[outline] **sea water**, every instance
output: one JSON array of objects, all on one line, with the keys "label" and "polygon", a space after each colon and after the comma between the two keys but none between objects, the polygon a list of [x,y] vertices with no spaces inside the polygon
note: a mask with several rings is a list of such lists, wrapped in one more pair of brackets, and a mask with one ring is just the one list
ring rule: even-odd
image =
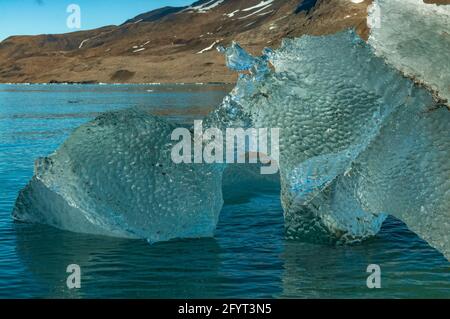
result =
[{"label": "sea water", "polygon": [[[102,112],[130,107],[138,107],[183,125],[200,119],[214,108],[231,89],[230,85],[150,85],[0,85],[0,298],[272,298],[413,298],[450,297],[450,263],[438,252],[406,228],[404,224],[391,217],[385,222],[381,231],[377,236],[359,245],[343,246],[318,245],[285,239],[282,208],[280,202],[280,190],[272,185],[250,188],[246,184],[229,195],[224,194],[225,202],[214,238],[169,241],[150,245],[145,241],[120,239],[71,233],[44,226],[12,222],[11,214],[17,194],[32,176],[35,158],[51,154],[76,127],[92,119]],[[72,263],[81,267],[81,289],[68,289],[66,269]],[[380,265],[381,289],[367,288],[367,267],[373,264]]]}]

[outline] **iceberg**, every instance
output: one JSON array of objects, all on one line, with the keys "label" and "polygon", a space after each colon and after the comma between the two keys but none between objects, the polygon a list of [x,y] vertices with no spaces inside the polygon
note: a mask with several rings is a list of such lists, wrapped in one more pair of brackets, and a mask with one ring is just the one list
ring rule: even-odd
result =
[{"label": "iceberg", "polygon": [[[435,80],[438,88],[450,85],[444,77],[438,81],[426,72],[421,76],[429,86],[420,86],[400,68],[358,37],[352,29],[329,36],[309,36],[285,40],[278,50],[264,49],[262,57],[253,57],[234,42],[229,48],[218,48],[224,54],[229,68],[241,72],[237,85],[217,109],[205,117],[204,126],[214,128],[280,128],[279,177],[287,237],[321,243],[343,244],[359,242],[377,234],[388,213],[405,222],[409,228],[450,259],[450,112],[431,89]],[[141,111],[126,110],[107,113],[80,128],[52,155],[37,161],[34,177],[18,197],[13,215],[18,220],[47,224],[67,230],[133,238],[144,238],[152,242],[175,238],[212,236],[222,207],[222,193],[233,189],[234,184],[263,178],[254,173],[255,167],[214,164],[173,164],[170,154],[173,143],[170,138],[174,125]]]},{"label": "iceberg", "polygon": [[[358,242],[376,234],[388,213],[406,222],[408,227],[450,258],[449,228],[450,216],[450,113],[430,91],[406,77],[382,58],[375,55],[372,49],[351,30],[334,35],[321,37],[307,36],[293,40],[285,40],[280,49],[274,51],[266,50],[259,61],[247,67],[249,74],[242,74],[235,89],[224,101],[221,107],[208,117],[213,126],[282,127],[280,146],[281,153],[280,162],[281,196],[284,211],[287,236],[315,242],[349,243]],[[225,53],[232,57],[246,55],[235,52],[243,49],[234,43]],[[259,65],[265,61],[270,61],[276,71],[270,73]],[[231,64],[234,58],[227,58]]]},{"label": "iceberg", "polygon": [[[450,112],[438,105],[431,94],[374,55],[372,49],[353,32],[349,31],[326,37],[305,36],[296,40],[285,40],[278,51],[267,51],[255,67],[249,66],[250,74],[241,76],[235,89],[219,109],[209,116],[218,126],[247,125],[254,127],[282,127],[280,147],[281,151],[280,166],[281,194],[288,237],[323,242],[352,243],[376,235],[388,213],[406,222],[410,228],[442,251],[448,251],[449,184]],[[234,52],[242,49],[235,43],[226,53],[232,57],[246,55]],[[269,72],[258,65],[268,59],[273,65],[276,72]],[[235,120],[235,114],[246,115],[239,117]],[[260,69],[265,77],[261,81]]]},{"label": "iceberg", "polygon": [[178,237],[209,237],[213,235],[223,203],[221,172],[217,167],[202,164],[176,165],[171,160],[171,151],[173,144],[171,134],[175,126],[139,110],[124,110],[103,114],[91,122],[78,128],[54,154],[36,161],[34,177],[18,196],[13,215],[16,220],[45,224],[69,231],[129,238],[144,238],[151,242],[163,241]]}]

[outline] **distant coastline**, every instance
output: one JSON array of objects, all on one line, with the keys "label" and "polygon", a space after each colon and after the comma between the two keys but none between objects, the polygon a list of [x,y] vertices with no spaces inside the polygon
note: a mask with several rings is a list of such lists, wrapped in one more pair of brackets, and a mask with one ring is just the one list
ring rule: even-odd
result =
[{"label": "distant coastline", "polygon": [[367,7],[371,1],[366,1],[356,4],[349,1],[333,0],[311,2],[311,6],[299,6],[299,0],[283,0],[263,1],[236,0],[224,2],[214,6],[185,8],[159,9],[142,14],[121,25],[61,34],[45,34],[33,36],[12,36],[0,42],[0,83],[55,83],[85,84],[108,83],[234,83],[237,79],[237,74],[227,69],[223,55],[216,51],[217,46],[229,46],[234,40],[252,54],[259,56],[265,47],[278,48],[284,38],[295,38],[306,34],[315,35],[331,34],[353,27],[364,40],[368,37],[367,17]]}]

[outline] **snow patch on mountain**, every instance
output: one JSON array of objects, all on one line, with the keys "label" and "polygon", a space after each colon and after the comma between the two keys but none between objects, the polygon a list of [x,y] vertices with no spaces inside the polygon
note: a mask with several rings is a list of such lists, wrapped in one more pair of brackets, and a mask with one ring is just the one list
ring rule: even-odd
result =
[{"label": "snow patch on mountain", "polygon": [[246,8],[241,11],[243,11],[245,12],[254,10],[262,7],[266,7],[268,5],[272,5],[274,1],[275,0],[264,0],[262,1],[256,5],[251,7]]},{"label": "snow patch on mountain", "polygon": [[215,46],[217,44],[221,41],[217,40],[215,42],[206,48],[201,50],[202,51],[200,51],[195,54],[201,54],[208,51],[211,51]]},{"label": "snow patch on mountain", "polygon": [[270,4],[266,6],[265,6],[260,9],[253,12],[245,16],[238,18],[241,19],[245,19],[250,17],[263,11],[267,9],[272,5]]},{"label": "snow patch on mountain", "polygon": [[182,11],[201,13],[205,13],[214,8],[218,6],[224,2],[226,0],[212,0],[207,2],[196,6],[191,6],[184,10]]}]

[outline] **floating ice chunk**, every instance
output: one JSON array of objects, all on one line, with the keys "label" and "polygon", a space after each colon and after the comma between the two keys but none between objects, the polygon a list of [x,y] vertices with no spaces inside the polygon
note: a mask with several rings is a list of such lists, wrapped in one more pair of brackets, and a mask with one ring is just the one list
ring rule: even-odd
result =
[{"label": "floating ice chunk", "polygon": [[[391,214],[403,220],[415,232],[450,258],[450,161],[450,112],[436,104],[430,92],[417,86],[379,58],[375,57],[370,48],[352,31],[324,37],[305,36],[294,40],[285,40],[279,50],[265,54],[265,58],[255,62],[242,52],[230,55],[243,57],[245,67],[269,60],[275,66],[275,72],[253,73],[241,76],[236,87],[220,108],[208,118],[218,126],[246,125],[254,127],[281,127],[281,141],[280,174],[286,229],[289,237],[328,242],[355,242],[376,234],[387,214]],[[225,51],[228,55],[236,50],[236,46]],[[240,65],[239,61],[233,61],[233,65]]]},{"label": "floating ice chunk", "polygon": [[46,224],[62,229],[76,232],[135,238],[144,238],[152,242],[185,237],[201,237],[213,235],[222,205],[221,180],[221,171],[215,167],[201,164],[183,165],[175,165],[171,159],[172,140],[171,136],[174,126],[141,111],[133,110],[127,110],[103,114],[91,122],[78,128],[60,148],[49,157],[40,159],[36,162],[35,175],[18,197],[13,215],[16,220]]}]

